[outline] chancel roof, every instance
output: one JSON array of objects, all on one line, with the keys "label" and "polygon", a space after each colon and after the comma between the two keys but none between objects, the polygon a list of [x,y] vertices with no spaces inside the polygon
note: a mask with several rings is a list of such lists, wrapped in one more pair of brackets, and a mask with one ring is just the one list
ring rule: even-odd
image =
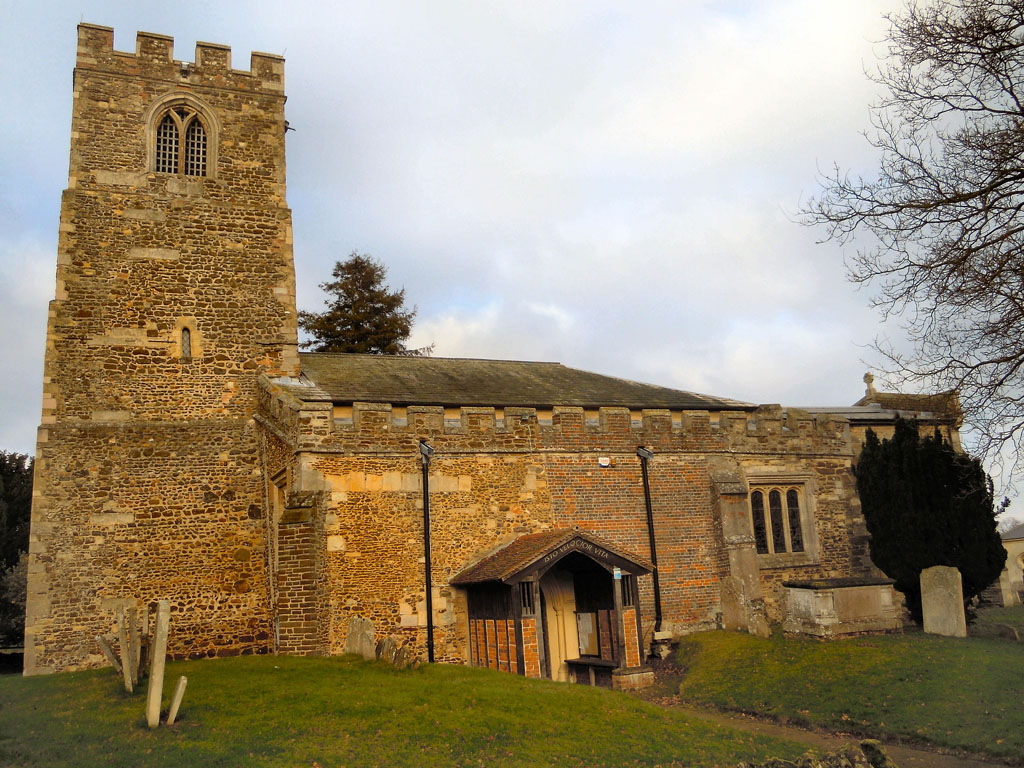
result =
[{"label": "chancel roof", "polygon": [[556,362],[532,362],[457,358],[413,357],[334,353],[300,353],[302,376],[337,402],[379,402],[403,405],[475,406],[548,408],[554,406],[652,408],[683,410],[751,410],[755,405],[734,400],[693,393],[602,375],[568,367]]},{"label": "chancel roof", "polygon": [[868,406],[878,406],[884,409],[898,412],[927,413],[938,419],[945,418],[959,423],[963,415],[957,393],[953,391],[931,394],[913,394],[893,392],[879,392],[869,386],[869,391],[853,405],[857,407]]},{"label": "chancel roof", "polygon": [[1024,539],[1024,524],[1021,524],[1001,534],[1001,539],[1006,541],[1020,539]]},{"label": "chancel roof", "polygon": [[621,568],[630,574],[642,574],[651,572],[655,567],[644,559],[628,552],[596,535],[577,529],[566,529],[562,528],[523,535],[465,568],[449,581],[456,586],[493,581],[513,582],[537,569],[544,569],[571,552],[580,552],[596,561]]}]

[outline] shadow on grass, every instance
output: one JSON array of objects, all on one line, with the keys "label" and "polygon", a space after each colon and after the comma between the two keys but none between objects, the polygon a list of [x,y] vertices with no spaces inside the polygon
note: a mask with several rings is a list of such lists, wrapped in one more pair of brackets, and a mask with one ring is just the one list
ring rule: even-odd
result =
[{"label": "shadow on grass", "polygon": [[1018,705],[1024,695],[1024,644],[981,638],[956,639],[919,634],[873,636],[830,641],[776,636],[766,640],[736,633],[714,632],[690,636],[687,641],[700,647],[695,653],[689,648],[680,663],[690,667],[679,687],[680,699],[686,703],[751,714],[783,722],[964,751],[1024,765],[1024,713]]},{"label": "shadow on grass", "polygon": [[179,674],[190,678],[178,724],[150,731],[144,723],[145,694],[127,695],[110,669],[31,678],[0,678],[0,764],[14,766],[240,766],[387,766],[713,766],[777,756],[796,757],[802,746],[708,724],[616,692],[521,678],[505,673],[439,664],[401,671],[387,665],[350,658],[310,658],[262,656],[168,664],[164,694],[165,705]]}]

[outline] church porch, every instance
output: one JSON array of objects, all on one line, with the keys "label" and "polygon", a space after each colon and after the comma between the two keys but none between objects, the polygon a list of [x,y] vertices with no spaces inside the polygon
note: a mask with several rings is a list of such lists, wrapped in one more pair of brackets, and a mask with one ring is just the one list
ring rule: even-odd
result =
[{"label": "church porch", "polygon": [[640,619],[637,602],[637,578],[651,573],[653,567],[641,559],[618,550],[590,534],[576,530],[560,529],[522,536],[463,570],[450,583],[467,591],[470,663],[526,676],[608,687],[635,689],[649,684],[654,676],[643,664]]}]

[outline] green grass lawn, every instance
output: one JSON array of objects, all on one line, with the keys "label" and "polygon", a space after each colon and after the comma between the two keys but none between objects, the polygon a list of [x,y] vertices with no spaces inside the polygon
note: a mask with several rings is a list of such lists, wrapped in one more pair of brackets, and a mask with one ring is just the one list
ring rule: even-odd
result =
[{"label": "green grass lawn", "polygon": [[921,634],[875,636],[826,642],[778,636],[767,639],[720,631],[691,636],[683,641],[677,658],[688,670],[679,692],[684,701],[730,710],[758,713],[805,724],[849,731],[886,739],[900,738],[1018,760],[1024,755],[1024,644],[989,638],[954,639]]},{"label": "green grass lawn", "polygon": [[1019,633],[1024,634],[1024,606],[1018,606],[986,608],[978,611],[974,624],[969,628],[969,632],[980,634],[995,634],[991,631],[998,625],[1006,625],[1016,628]]},{"label": "green grass lawn", "polygon": [[802,746],[715,727],[622,693],[536,680],[485,670],[437,664],[403,672],[375,662],[343,658],[307,658],[262,656],[168,664],[164,707],[179,675],[187,675],[189,682],[178,723],[152,731],[145,726],[144,693],[127,696],[111,669],[28,678],[0,676],[0,765],[7,766],[318,766],[325,768],[368,766],[713,766],[769,756],[793,757],[803,752]]}]

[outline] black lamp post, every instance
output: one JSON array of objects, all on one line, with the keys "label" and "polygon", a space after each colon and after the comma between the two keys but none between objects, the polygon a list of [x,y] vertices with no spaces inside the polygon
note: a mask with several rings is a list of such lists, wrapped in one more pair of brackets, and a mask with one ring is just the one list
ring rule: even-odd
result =
[{"label": "black lamp post", "polygon": [[419,441],[419,450],[421,455],[422,473],[422,494],[425,562],[426,612],[427,640],[428,662],[434,663],[434,644],[432,614],[432,590],[429,493],[429,469],[430,459],[434,453],[434,449],[424,439]]},{"label": "black lamp post", "polygon": [[648,472],[648,462],[654,458],[654,452],[639,445],[635,453],[640,458],[644,491],[651,561],[654,566],[653,577],[653,583],[655,606],[655,632],[660,632],[662,623],[662,611],[659,574],[657,566],[657,555],[653,515]]}]

